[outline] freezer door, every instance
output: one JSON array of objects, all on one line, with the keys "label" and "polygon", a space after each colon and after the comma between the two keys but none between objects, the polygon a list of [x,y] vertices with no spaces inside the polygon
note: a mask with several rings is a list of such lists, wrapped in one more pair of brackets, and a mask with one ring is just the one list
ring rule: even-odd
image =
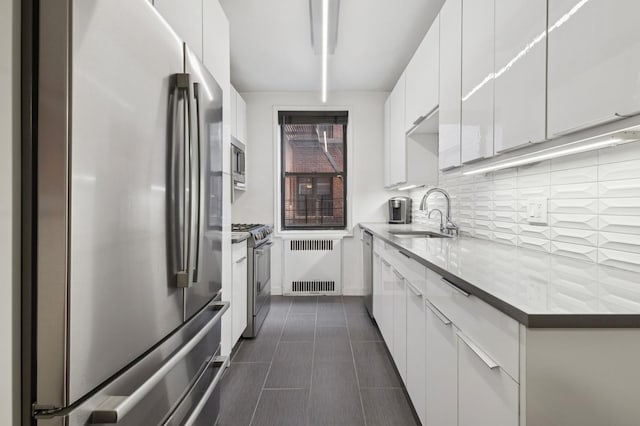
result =
[{"label": "freezer door", "polygon": [[[181,137],[180,121],[181,101],[175,89],[173,76],[183,70],[183,44],[149,3],[141,0],[73,0],[72,4],[71,99],[71,130],[68,164],[70,195],[68,281],[68,404],[72,403],[129,364],[182,324],[184,291],[174,284],[168,235],[168,154],[176,139]],[[43,346],[37,349],[45,357],[47,348]]]},{"label": "freezer door", "polygon": [[222,90],[213,77],[197,57],[185,46],[186,73],[190,81],[191,111],[191,158],[192,180],[188,191],[191,201],[191,245],[189,284],[185,291],[185,319],[191,317],[211,300],[221,289],[222,239],[222,198],[223,184],[222,161]]}]

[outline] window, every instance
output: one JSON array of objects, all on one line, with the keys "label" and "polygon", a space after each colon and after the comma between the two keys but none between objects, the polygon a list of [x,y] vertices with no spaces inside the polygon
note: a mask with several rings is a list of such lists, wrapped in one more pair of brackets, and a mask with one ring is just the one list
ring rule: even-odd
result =
[{"label": "window", "polygon": [[319,111],[280,111],[278,117],[281,135],[281,220],[283,230],[338,229],[346,229],[346,184],[347,180],[346,159],[346,132],[348,115],[346,111],[331,112]]}]

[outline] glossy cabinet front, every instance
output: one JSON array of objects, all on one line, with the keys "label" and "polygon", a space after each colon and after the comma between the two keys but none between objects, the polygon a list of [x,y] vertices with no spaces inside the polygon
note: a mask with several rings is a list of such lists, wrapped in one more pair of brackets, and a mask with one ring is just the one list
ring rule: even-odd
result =
[{"label": "glossy cabinet front", "polygon": [[614,2],[605,0],[549,0],[548,39],[548,137],[553,136],[592,126],[616,119],[620,116],[633,115],[640,112],[640,41],[637,18],[640,14],[640,2],[633,0],[618,0]]},{"label": "glossy cabinet front", "polygon": [[438,59],[439,43],[439,19],[437,16],[406,68],[406,100],[405,131],[409,131],[413,126],[417,124],[432,111],[438,106],[439,82],[439,63]]},{"label": "glossy cabinet front", "polygon": [[389,140],[389,169],[390,185],[396,185],[406,182],[406,138],[404,125],[405,109],[405,74],[403,73],[390,95],[389,114],[390,129]]},{"label": "glossy cabinet front", "polygon": [[492,156],[494,136],[493,132],[494,70],[494,0],[477,0],[464,2],[462,13],[462,105],[461,109],[462,137],[462,144],[461,157],[463,163],[468,163]]},{"label": "glossy cabinet front", "polygon": [[462,10],[462,0],[447,0],[441,9],[440,16],[439,81],[439,169],[445,170],[460,166],[461,162],[461,75],[462,22],[461,18]]},{"label": "glossy cabinet front", "polygon": [[495,0],[495,97],[494,150],[496,154],[543,141],[546,135],[546,19],[547,10],[546,2],[523,0]]}]

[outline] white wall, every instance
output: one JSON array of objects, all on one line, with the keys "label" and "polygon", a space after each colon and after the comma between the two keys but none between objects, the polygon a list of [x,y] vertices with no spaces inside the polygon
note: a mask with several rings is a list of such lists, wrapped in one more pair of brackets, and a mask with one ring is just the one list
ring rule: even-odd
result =
[{"label": "white wall", "polygon": [[18,216],[19,200],[17,191],[19,152],[18,146],[19,130],[19,87],[20,83],[19,66],[19,21],[20,5],[17,0],[0,0],[0,295],[0,390],[0,424],[18,424],[19,406],[19,290],[18,286],[19,262],[17,238],[19,230]]},{"label": "white wall", "polygon": [[[260,223],[275,224],[274,205],[276,200],[274,151],[277,147],[274,138],[274,106],[291,107],[329,107],[333,106],[350,108],[349,124],[352,134],[351,149],[347,154],[351,159],[351,167],[348,171],[348,179],[352,184],[350,193],[352,214],[353,235],[343,239],[343,294],[361,294],[363,290],[362,277],[362,254],[359,229],[356,225],[360,222],[386,221],[386,201],[392,194],[384,190],[383,153],[383,132],[384,102],[389,93],[383,92],[344,92],[330,93],[328,104],[321,104],[318,92],[252,92],[241,94],[247,103],[248,140],[247,145],[247,175],[248,189],[244,193],[236,191],[236,199],[233,205],[232,216],[233,223]],[[272,292],[277,293],[281,292],[282,265],[280,241],[276,241],[272,254]]]}]

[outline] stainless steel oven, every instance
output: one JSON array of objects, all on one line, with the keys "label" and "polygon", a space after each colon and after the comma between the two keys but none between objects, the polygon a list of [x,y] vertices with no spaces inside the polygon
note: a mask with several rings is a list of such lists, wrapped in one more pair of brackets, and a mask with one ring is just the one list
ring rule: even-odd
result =
[{"label": "stainless steel oven", "polygon": [[242,337],[249,338],[256,337],[270,309],[271,295],[271,270],[272,228],[266,225],[248,224],[233,224],[232,231],[247,232],[251,235],[247,240],[247,254],[248,266],[247,283],[248,287],[247,296],[247,326]]}]

